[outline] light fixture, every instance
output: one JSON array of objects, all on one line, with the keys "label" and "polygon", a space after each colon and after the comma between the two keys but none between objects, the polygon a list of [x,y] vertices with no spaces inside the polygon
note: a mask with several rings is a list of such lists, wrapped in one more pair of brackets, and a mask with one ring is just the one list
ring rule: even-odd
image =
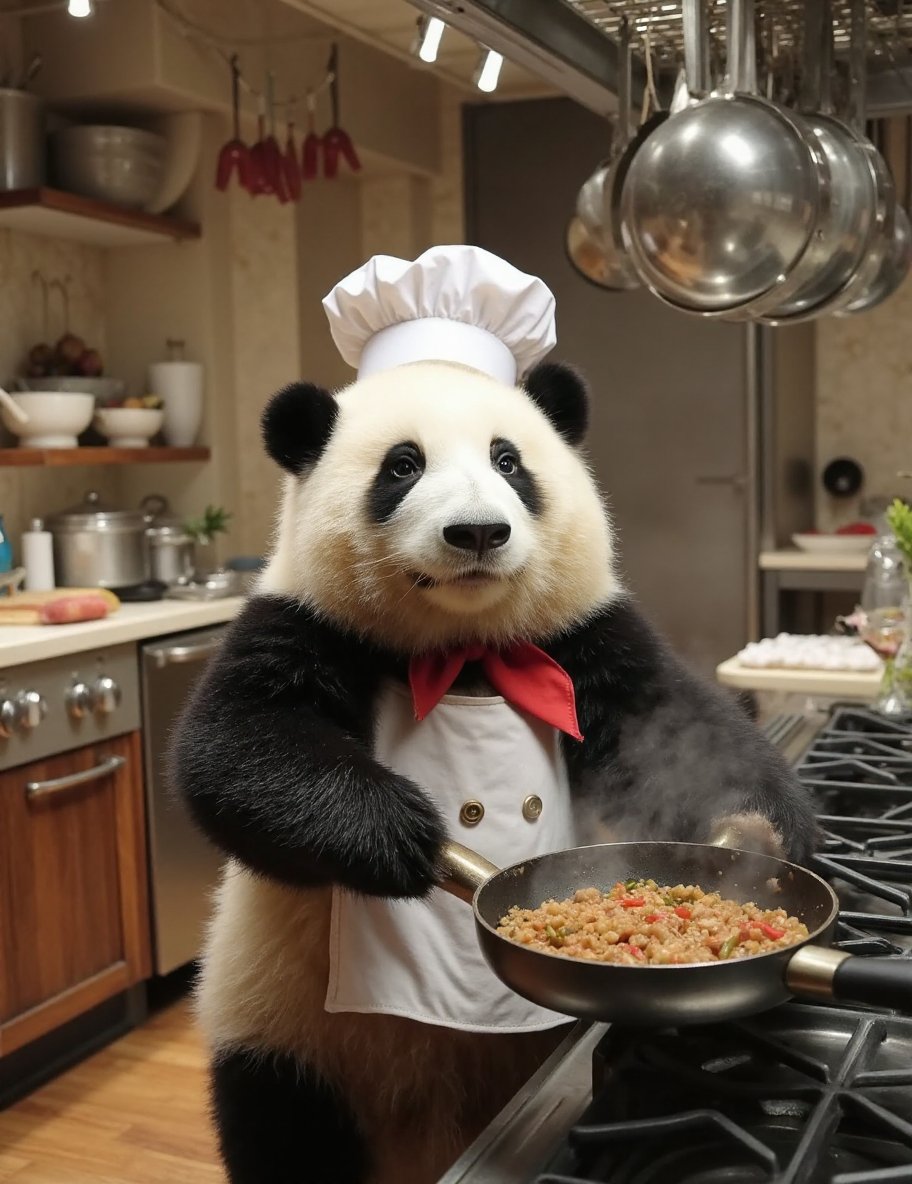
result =
[{"label": "light fixture", "polygon": [[84,18],[92,15],[92,4],[91,0],[68,0],[68,14],[73,17],[78,18]]},{"label": "light fixture", "polygon": [[479,90],[489,93],[496,89],[503,61],[503,56],[495,51],[486,49],[473,77],[473,81]]},{"label": "light fixture", "polygon": [[418,21],[418,34],[411,50],[423,61],[427,63],[432,63],[436,62],[439,46],[446,27],[444,20],[434,17],[421,16]]}]

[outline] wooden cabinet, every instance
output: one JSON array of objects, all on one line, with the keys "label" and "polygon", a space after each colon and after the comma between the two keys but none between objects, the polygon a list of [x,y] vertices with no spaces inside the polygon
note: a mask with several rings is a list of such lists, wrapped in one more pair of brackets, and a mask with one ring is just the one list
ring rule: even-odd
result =
[{"label": "wooden cabinet", "polygon": [[14,1050],[148,976],[151,971],[141,753],[138,731],[0,773],[0,1056]]}]

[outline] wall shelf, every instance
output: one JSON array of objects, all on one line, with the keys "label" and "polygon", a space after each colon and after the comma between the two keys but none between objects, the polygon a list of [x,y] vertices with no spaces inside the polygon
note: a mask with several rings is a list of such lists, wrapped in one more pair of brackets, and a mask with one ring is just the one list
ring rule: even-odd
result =
[{"label": "wall shelf", "polygon": [[44,187],[0,192],[0,227],[60,239],[82,242],[92,246],[107,247],[156,244],[169,239],[176,241],[196,239],[202,235],[199,224],[168,216],[149,214],[50,188]]},{"label": "wall shelf", "polygon": [[9,467],[41,466],[60,467],[134,464],[139,463],[195,462],[206,461],[210,458],[210,449],[206,447],[175,448],[171,447],[124,448],[86,447],[52,449],[0,448],[0,468]]}]

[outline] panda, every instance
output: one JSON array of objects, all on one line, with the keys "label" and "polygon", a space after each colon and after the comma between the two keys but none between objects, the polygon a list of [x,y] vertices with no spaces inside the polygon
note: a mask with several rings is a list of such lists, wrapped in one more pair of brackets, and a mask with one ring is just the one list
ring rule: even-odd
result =
[{"label": "panda", "polygon": [[[805,863],[817,841],[811,803],[781,757],[728,693],[689,672],[642,616],[619,576],[612,522],[582,450],[589,417],[585,380],[564,364],[541,361],[515,386],[454,361],[418,361],[359,379],[337,393],[298,382],[275,394],[263,414],[264,447],[285,473],[274,549],[257,586],[181,715],[170,757],[174,784],[198,825],[227,855],[196,987],[196,1012],[211,1051],[212,1108],[222,1156],[231,1184],[433,1184],[557,1045],[573,1021],[535,1007],[501,987],[474,947],[472,911],[439,889],[441,846],[449,836],[502,863],[586,842],[643,839],[708,841],[733,825],[750,847]],[[498,696],[474,647],[506,647],[530,641],[572,680],[579,736],[546,725]],[[417,723],[408,691],[411,662],[457,647],[470,654],[449,692]],[[407,745],[427,727],[428,746],[410,766]],[[446,908],[445,945],[433,918]],[[510,740],[510,716],[524,732]],[[531,795],[540,813],[522,814]]]}]

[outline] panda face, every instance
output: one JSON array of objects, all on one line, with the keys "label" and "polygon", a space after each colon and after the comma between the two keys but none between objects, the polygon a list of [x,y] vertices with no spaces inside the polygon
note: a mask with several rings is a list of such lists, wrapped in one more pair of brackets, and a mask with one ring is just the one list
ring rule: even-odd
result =
[{"label": "panda face", "polygon": [[[289,470],[275,553],[262,579],[261,590],[293,594],[339,624],[408,653],[458,643],[548,636],[585,615],[616,591],[610,527],[591,474],[574,446],[586,421],[583,386],[566,372],[526,390],[510,388],[473,371],[448,364],[415,363],[356,383],[334,398],[315,388],[293,388],[277,396],[265,415],[265,434],[271,454]],[[576,397],[577,414],[571,414],[567,402]]]},{"label": "panda face", "polygon": [[534,548],[535,518],[543,512],[542,494],[535,476],[525,467],[519,446],[505,436],[490,437],[482,421],[469,430],[467,423],[459,434],[421,433],[425,439],[396,442],[383,456],[368,493],[368,514],[386,539],[391,553],[402,558],[405,573],[425,599],[455,613],[475,614],[487,610],[509,593],[511,582],[529,562]]}]

